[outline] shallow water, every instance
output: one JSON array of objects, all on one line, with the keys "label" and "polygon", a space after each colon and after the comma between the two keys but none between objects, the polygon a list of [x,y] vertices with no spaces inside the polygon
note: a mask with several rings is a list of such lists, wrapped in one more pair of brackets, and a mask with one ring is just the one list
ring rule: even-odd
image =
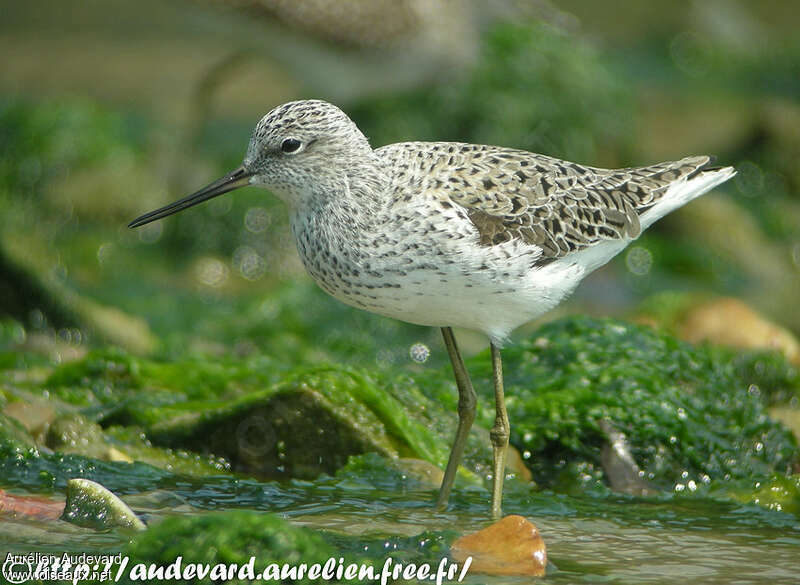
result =
[{"label": "shallow water", "polygon": [[[550,563],[545,583],[676,583],[680,582],[744,584],[797,582],[800,571],[800,522],[793,515],[745,505],[681,496],[642,499],[622,497],[575,497],[545,492],[534,492],[513,483],[505,502],[505,514],[523,514],[537,525],[547,545]],[[488,493],[480,488],[456,490],[447,513],[436,513],[431,508],[434,491],[395,486],[368,486],[334,478],[323,478],[314,482],[267,483],[219,477],[161,485],[159,490],[122,497],[151,524],[168,515],[243,508],[274,512],[293,523],[327,532],[347,560],[350,555],[366,555],[377,566],[388,556],[438,563],[443,549],[430,542],[449,544],[456,536],[485,527],[488,523]],[[75,527],[65,522],[17,519],[0,523],[1,548],[21,552],[114,552],[125,547],[129,534],[96,532]],[[529,582],[523,579],[472,574],[464,582],[494,584]]]}]

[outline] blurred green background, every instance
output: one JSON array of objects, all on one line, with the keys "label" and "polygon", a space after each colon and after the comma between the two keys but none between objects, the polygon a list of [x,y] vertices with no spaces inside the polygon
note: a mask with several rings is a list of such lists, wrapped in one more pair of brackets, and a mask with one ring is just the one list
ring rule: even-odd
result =
[{"label": "blurred green background", "polygon": [[[163,354],[261,352],[296,360],[298,352],[368,362],[408,362],[412,343],[438,344],[434,331],[387,322],[339,305],[314,288],[300,266],[288,230],[285,209],[269,193],[248,189],[134,232],[124,226],[132,217],[190,192],[239,163],[254,123],[273,106],[291,99],[315,97],[333,101],[348,111],[376,146],[400,140],[456,140],[512,146],[598,166],[628,166],[708,152],[739,169],[736,179],[660,222],[606,268],[591,276],[560,312],[624,314],[657,291],[705,291],[737,297],[794,332],[799,331],[800,251],[800,49],[790,1],[638,3],[568,2],[255,2],[0,2],[0,277],[6,342],[43,343],[60,356],[109,342],[136,352]],[[657,312],[675,300],[662,295],[649,305]],[[477,336],[468,346],[475,350],[485,343]],[[342,319],[351,324],[347,332],[336,331]]]}]

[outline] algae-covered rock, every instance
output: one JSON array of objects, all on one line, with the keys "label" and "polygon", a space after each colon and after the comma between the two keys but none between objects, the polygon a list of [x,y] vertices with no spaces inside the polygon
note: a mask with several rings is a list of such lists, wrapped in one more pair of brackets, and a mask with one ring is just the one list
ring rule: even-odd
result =
[{"label": "algae-covered rock", "polygon": [[[549,323],[532,335],[504,349],[507,403],[512,424],[512,441],[537,480],[555,489],[573,491],[609,483],[619,486],[619,477],[604,476],[603,465],[610,470],[603,420],[625,440],[630,460],[625,469],[657,489],[680,489],[717,480],[790,473],[798,458],[797,442],[767,414],[766,404],[796,394],[797,375],[779,354],[738,353],[707,347],[697,348],[651,329],[618,321],[576,317]],[[457,398],[449,365],[412,372],[352,370],[331,365],[287,370],[257,356],[211,360],[195,358],[165,362],[139,358],[117,350],[92,352],[83,360],[58,366],[46,379],[47,395],[77,407],[88,421],[103,426],[103,442],[134,459],[176,472],[204,476],[232,470],[262,477],[306,479],[337,472],[351,456],[372,452],[391,458],[416,458],[443,467],[452,438]],[[480,395],[479,414],[465,458],[465,468],[483,476],[491,459],[486,429],[493,424],[490,360],[484,352],[467,361]],[[53,466],[53,484],[65,481],[69,467],[47,458],[36,465]],[[79,439],[49,443],[59,450],[70,451],[85,441]],[[78,451],[96,458],[108,458],[100,453]]]},{"label": "algae-covered rock", "polygon": [[78,414],[68,414],[56,418],[49,426],[45,440],[47,446],[55,451],[66,453],[74,453],[105,460],[114,461],[132,461],[113,446],[109,444],[100,425],[89,421],[84,417]]},{"label": "algae-covered rock", "polygon": [[332,473],[344,465],[350,456],[370,451],[390,456],[414,456],[436,461],[443,459],[445,446],[438,441],[437,435],[414,419],[399,402],[364,374],[330,367],[312,370],[271,388],[250,393],[239,399],[207,404],[190,403],[159,408],[147,415],[154,423],[147,428],[148,436],[156,443],[224,456],[238,470],[262,475],[312,478],[323,472]]},{"label": "algae-covered rock", "polygon": [[[142,428],[148,440],[159,446],[215,457],[210,464],[228,466],[240,472],[273,477],[314,477],[322,472],[333,473],[352,455],[373,451],[390,457],[419,458],[440,467],[444,465],[457,421],[456,409],[442,406],[421,392],[418,384],[431,384],[456,397],[450,366],[428,368],[423,380],[418,383],[416,375],[397,375],[397,370],[364,371],[334,366],[302,367],[287,371],[268,357],[256,356],[207,359],[191,358],[165,362],[136,357],[119,350],[95,350],[81,360],[58,366],[46,379],[49,395],[81,408],[123,440],[120,449],[134,458],[161,465],[157,451],[142,448],[125,429]],[[470,436],[466,467],[482,472],[492,458],[487,429],[475,426]],[[530,476],[519,453],[510,453],[508,471],[526,480]],[[170,455],[164,462],[171,469],[194,474],[201,470],[189,469]]]},{"label": "algae-covered rock", "polygon": [[136,530],[145,530],[145,525],[121,499],[99,483],[80,478],[67,481],[66,500],[65,507],[61,518],[66,521],[84,527],[92,528],[96,530],[107,530],[115,528],[128,528]]},{"label": "algae-covered rock", "polygon": [[[278,570],[285,565],[289,567],[309,566],[316,563],[323,564],[335,555],[335,551],[317,534],[308,529],[294,526],[272,514],[252,511],[228,511],[188,516],[172,516],[150,527],[132,541],[127,550],[130,562],[126,577],[132,580],[142,568],[151,563],[165,567],[184,568],[191,563],[205,563],[218,572],[236,564],[236,570],[226,576],[230,578],[226,583],[250,583],[262,572]],[[273,581],[299,583],[315,583],[320,581],[297,575],[294,579],[278,578]],[[194,582],[207,583],[219,580],[220,574],[210,574],[205,578],[195,577]]]},{"label": "algae-covered rock", "polygon": [[[716,480],[790,473],[800,458],[797,442],[783,426],[768,417],[764,396],[769,392],[754,385],[765,380],[736,360],[732,354],[707,347],[695,347],[652,329],[619,321],[574,317],[547,323],[533,335],[504,349],[507,406],[511,423],[512,442],[522,451],[537,481],[551,486],[559,471],[582,462],[585,482],[597,477],[604,437],[597,423],[605,418],[628,438],[633,458],[648,479],[664,488]],[[488,356],[484,353],[467,361],[474,379],[490,375]],[[488,399],[480,400],[479,422],[490,426],[495,411],[486,407]],[[571,474],[561,480],[573,484],[581,481]]]}]

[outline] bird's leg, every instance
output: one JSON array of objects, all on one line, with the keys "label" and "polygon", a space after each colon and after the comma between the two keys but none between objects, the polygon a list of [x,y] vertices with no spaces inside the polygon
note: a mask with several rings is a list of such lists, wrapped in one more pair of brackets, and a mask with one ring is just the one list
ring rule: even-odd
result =
[{"label": "bird's leg", "polygon": [[493,477],[492,500],[492,516],[498,519],[501,515],[502,497],[506,463],[506,454],[510,433],[510,426],[504,400],[503,377],[500,349],[491,342],[491,353],[493,369],[493,378],[496,406],[496,416],[495,423],[490,432],[490,436],[493,447]]},{"label": "bird's leg", "polygon": [[455,439],[451,450],[436,504],[437,509],[443,509],[447,504],[454,481],[457,469],[461,461],[466,444],[469,431],[475,418],[477,398],[467,371],[457,346],[451,327],[442,327],[442,334],[451,362],[459,395],[458,406],[458,414],[459,420]]}]

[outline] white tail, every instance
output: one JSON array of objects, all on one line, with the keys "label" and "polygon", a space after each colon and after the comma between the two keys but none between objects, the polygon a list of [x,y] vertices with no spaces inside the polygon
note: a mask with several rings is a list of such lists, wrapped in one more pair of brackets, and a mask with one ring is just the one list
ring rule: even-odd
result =
[{"label": "white tail", "polygon": [[731,178],[737,173],[733,167],[724,167],[711,170],[702,170],[690,178],[680,180],[671,185],[667,191],[655,205],[640,216],[641,225],[643,230],[660,218],[698,197]]}]

